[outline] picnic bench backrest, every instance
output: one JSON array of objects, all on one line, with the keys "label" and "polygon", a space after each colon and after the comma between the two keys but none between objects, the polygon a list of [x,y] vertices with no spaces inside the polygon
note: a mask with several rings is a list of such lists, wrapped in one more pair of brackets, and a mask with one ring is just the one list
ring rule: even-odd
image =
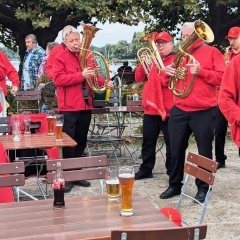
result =
[{"label": "picnic bench backrest", "polygon": [[8,125],[10,122],[10,118],[8,117],[0,117],[0,133],[7,133],[11,132],[11,126],[8,126]]},{"label": "picnic bench backrest", "polygon": [[47,160],[46,163],[47,171],[52,171],[47,173],[47,179],[48,183],[52,183],[53,181],[53,177],[55,176],[55,172],[51,172],[56,170],[56,166],[57,162],[61,162],[61,167],[63,171],[64,180],[67,182],[77,181],[82,180],[86,180],[101,179],[105,178],[106,167],[108,163],[106,154],[101,156],[94,156],[86,157],[72,158],[53,160]]},{"label": "picnic bench backrest", "polygon": [[127,108],[127,112],[139,112],[144,111],[143,107],[142,106],[142,100],[132,101],[134,100],[129,100],[126,102]]},{"label": "picnic bench backrest", "polygon": [[134,240],[138,239],[145,240],[157,240],[161,239],[166,240],[191,240],[206,239],[207,225],[195,225],[193,226],[176,227],[172,228],[166,228],[147,230],[148,229],[134,230],[136,229],[128,230],[112,230],[111,233],[111,240]]},{"label": "picnic bench backrest", "polygon": [[189,152],[187,157],[187,161],[189,161],[185,163],[184,172],[201,180],[205,182],[210,185],[213,185],[215,177],[215,174],[217,170],[218,163],[212,160],[202,156]]},{"label": "picnic bench backrest", "polygon": [[0,187],[20,186],[21,186],[25,184],[25,178],[24,174],[23,174],[25,170],[24,163],[22,162],[14,162],[12,163],[1,163],[0,166]]}]

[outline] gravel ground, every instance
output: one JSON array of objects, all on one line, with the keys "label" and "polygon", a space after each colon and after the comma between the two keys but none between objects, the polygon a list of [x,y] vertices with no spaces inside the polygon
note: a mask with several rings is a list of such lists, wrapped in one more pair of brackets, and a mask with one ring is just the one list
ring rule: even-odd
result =
[{"label": "gravel ground", "polygon": [[[239,218],[240,200],[239,174],[240,168],[239,164],[240,160],[238,154],[238,150],[228,135],[225,149],[227,157],[226,164],[226,168],[219,169],[216,174],[216,178],[210,198],[204,221],[208,225],[207,236],[207,240],[236,240],[240,239],[240,216]],[[159,195],[168,187],[168,177],[165,173],[164,160],[159,152],[157,155],[157,162],[154,171],[154,177],[151,179],[146,179],[138,181],[135,181],[134,188],[135,191],[145,198],[157,209],[164,207],[176,207],[178,202],[179,197],[178,196],[165,200],[160,200]],[[193,224],[198,223],[201,209],[199,205],[185,199],[182,206],[181,211],[184,219]],[[95,194],[100,194],[99,181],[93,180],[90,188],[86,188],[74,186],[74,187],[70,193],[66,194],[67,197]],[[28,179],[23,189],[30,193],[38,192],[38,187],[35,179]],[[197,190],[193,179],[192,179],[188,194],[195,196]],[[194,140],[190,140],[187,152],[189,151],[197,153],[197,149]],[[50,189],[48,198],[52,198],[51,186],[48,187]],[[21,198],[21,201],[30,200],[26,198]],[[125,164],[132,164],[128,160]],[[46,181],[42,178],[42,185]],[[112,160],[110,164],[115,163]]]}]

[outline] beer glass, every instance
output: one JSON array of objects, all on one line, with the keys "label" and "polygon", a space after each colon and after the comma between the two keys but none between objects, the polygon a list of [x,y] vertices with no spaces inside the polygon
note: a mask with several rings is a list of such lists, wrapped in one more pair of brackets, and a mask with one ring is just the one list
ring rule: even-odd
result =
[{"label": "beer glass", "polygon": [[106,185],[108,200],[113,201],[111,200],[116,201],[114,200],[118,201],[119,199],[119,195],[120,189],[119,185],[118,172],[118,167],[107,167],[106,170]]},{"label": "beer glass", "polygon": [[25,115],[24,118],[24,137],[31,137],[31,132],[30,128],[31,122],[31,118],[29,116]]},{"label": "beer glass", "polygon": [[46,113],[50,115],[46,117],[47,119],[48,127],[48,131],[47,135],[54,135],[54,118],[55,112],[52,110],[47,110]]},{"label": "beer glass", "polygon": [[132,193],[134,182],[134,167],[132,166],[123,166],[119,167],[119,178],[120,186],[122,194],[122,201],[120,215],[125,216],[130,216],[134,214],[133,206],[132,201]]},{"label": "beer glass", "polygon": [[21,116],[17,114],[13,114],[15,115],[12,115],[12,129],[13,141],[16,142],[20,142],[21,140]]},{"label": "beer glass", "polygon": [[55,120],[56,136],[56,141],[58,142],[62,142],[63,140],[63,136],[62,131],[64,120],[64,115],[62,114],[58,114],[56,115],[55,116]]}]

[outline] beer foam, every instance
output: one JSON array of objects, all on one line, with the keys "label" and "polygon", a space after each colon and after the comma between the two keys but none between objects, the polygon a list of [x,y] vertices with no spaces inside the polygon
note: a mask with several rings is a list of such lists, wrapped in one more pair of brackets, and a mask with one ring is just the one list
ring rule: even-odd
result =
[{"label": "beer foam", "polygon": [[106,180],[106,184],[112,185],[115,184],[119,184],[119,180],[117,179],[113,179],[109,180]]},{"label": "beer foam", "polygon": [[54,126],[58,127],[56,126],[60,127],[58,126],[63,126],[63,124],[57,124]]},{"label": "beer foam", "polygon": [[119,178],[133,178],[134,176],[134,174],[128,173],[122,173],[124,174],[119,174]]}]

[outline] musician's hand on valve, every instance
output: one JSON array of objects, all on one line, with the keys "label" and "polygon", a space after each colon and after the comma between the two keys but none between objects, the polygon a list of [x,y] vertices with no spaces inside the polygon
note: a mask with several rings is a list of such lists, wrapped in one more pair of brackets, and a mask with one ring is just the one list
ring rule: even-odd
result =
[{"label": "musician's hand on valve", "polygon": [[90,77],[94,76],[95,72],[95,71],[90,68],[92,67],[88,67],[86,68],[82,71],[83,78],[84,76],[85,80],[86,78],[90,78]]},{"label": "musician's hand on valve", "polygon": [[165,67],[165,71],[164,69],[166,75],[171,77],[175,75],[176,73],[176,69],[172,67],[174,66],[171,65],[169,65]]},{"label": "musician's hand on valve", "polygon": [[200,63],[196,61],[195,63],[187,64],[185,65],[188,67],[190,67],[190,73],[193,75],[198,75],[201,69],[201,67]]},{"label": "musician's hand on valve", "polygon": [[109,80],[111,81],[108,81],[105,85],[106,88],[112,88],[113,86],[113,81]]}]

